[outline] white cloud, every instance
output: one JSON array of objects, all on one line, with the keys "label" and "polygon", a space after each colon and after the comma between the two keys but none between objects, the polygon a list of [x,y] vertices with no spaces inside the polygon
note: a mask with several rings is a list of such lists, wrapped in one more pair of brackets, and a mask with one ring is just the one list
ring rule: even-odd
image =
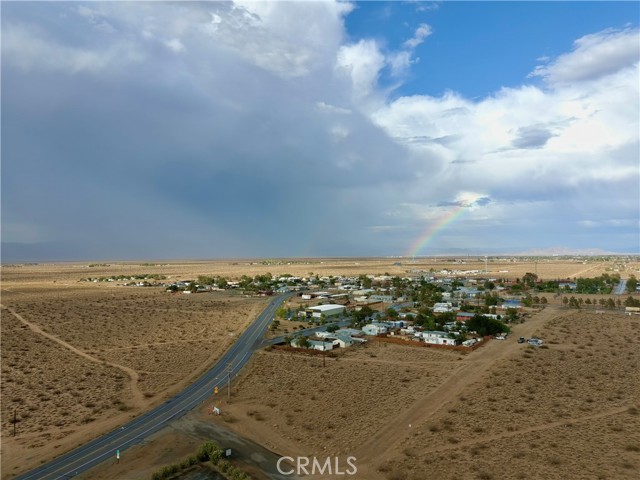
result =
[{"label": "white cloud", "polygon": [[[459,204],[464,191],[476,192],[480,186],[492,202],[466,213],[468,221],[479,222],[482,216],[498,223],[520,222],[519,218],[529,218],[528,229],[537,222],[549,223],[573,214],[578,218],[587,212],[597,213],[578,225],[585,228],[614,226],[608,220],[613,212],[621,216],[617,225],[629,225],[629,217],[638,216],[638,205],[629,199],[638,197],[640,110],[639,76],[636,55],[625,50],[636,33],[607,32],[611,44],[605,48],[605,33],[578,40],[577,56],[571,57],[575,52],[559,57],[547,70],[548,89],[525,85],[515,88],[505,88],[484,99],[473,102],[452,91],[438,97],[416,95],[394,99],[372,113],[371,118],[411,152],[415,176],[420,180],[404,191],[399,204],[419,206],[413,209],[398,209],[406,213],[401,221],[409,225],[413,222],[436,221],[438,217],[437,201],[454,197]],[[613,44],[622,52],[609,63],[598,68],[589,62],[611,51]],[[573,77],[563,71],[569,64],[583,69]],[[560,82],[570,78],[590,78],[589,82]],[[563,222],[557,233],[568,224]]]},{"label": "white cloud", "polygon": [[385,58],[374,40],[360,40],[358,43],[349,45],[342,46],[337,53],[336,69],[348,75],[351,81],[353,89],[353,93],[356,98],[360,98],[365,97],[372,93],[377,84],[378,77],[381,70],[385,64]]},{"label": "white cloud", "polygon": [[637,63],[640,59],[640,31],[636,29],[619,30],[609,29],[597,33],[586,35],[576,40],[572,51],[561,55],[547,65],[537,66],[530,76],[542,77],[548,84],[559,84],[577,82],[596,79],[616,72]]},{"label": "white cloud", "polygon": [[411,52],[405,51],[400,51],[387,55],[387,63],[390,67],[392,76],[397,77],[401,77],[407,74],[409,70],[411,65],[416,62],[412,58]]},{"label": "white cloud", "polygon": [[432,34],[432,29],[430,25],[423,23],[418,26],[415,32],[414,37],[408,40],[404,43],[405,47],[411,49],[415,49],[419,45],[423,43],[426,38]]},{"label": "white cloud", "polygon": [[185,50],[185,48],[182,42],[177,38],[173,38],[173,39],[166,41],[165,44],[169,50],[170,50],[175,53],[179,53]]}]

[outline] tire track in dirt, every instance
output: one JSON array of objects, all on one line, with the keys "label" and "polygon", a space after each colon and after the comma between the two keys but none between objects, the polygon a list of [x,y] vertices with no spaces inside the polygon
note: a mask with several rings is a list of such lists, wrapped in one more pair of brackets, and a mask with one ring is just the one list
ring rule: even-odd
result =
[{"label": "tire track in dirt", "polygon": [[[522,346],[512,339],[507,341],[492,341],[467,355],[465,363],[457,369],[441,384],[424,398],[416,402],[386,424],[378,433],[365,443],[353,454],[358,460],[358,465],[366,465],[366,478],[383,478],[380,473],[375,470],[374,462],[378,464],[388,457],[397,445],[412,431],[412,427],[420,425],[447,404],[453,401],[470,385],[476,380],[480,379],[496,362],[520,351]],[[512,328],[511,338],[519,336],[530,337],[538,329],[557,314],[558,309],[553,307],[547,307],[527,321]]]},{"label": "tire track in dirt", "polygon": [[576,424],[584,421],[597,419],[624,413],[631,407],[629,406],[623,406],[594,414],[552,422],[526,428],[482,437],[477,439],[460,442],[454,445],[444,445],[426,450],[426,453],[434,453],[448,451],[471,446],[478,444],[484,444],[491,441],[500,440],[534,432],[542,431],[562,426],[566,426]]},{"label": "tire track in dirt", "polygon": [[143,395],[138,386],[139,376],[136,371],[128,367],[97,358],[83,351],[61,339],[53,335],[46,332],[40,327],[34,323],[27,320],[11,308],[5,306],[0,303],[0,308],[9,312],[22,323],[28,327],[31,331],[48,339],[60,345],[64,348],[94,363],[108,365],[120,370],[126,374],[130,379],[130,384],[134,407],[142,407],[146,403]]}]

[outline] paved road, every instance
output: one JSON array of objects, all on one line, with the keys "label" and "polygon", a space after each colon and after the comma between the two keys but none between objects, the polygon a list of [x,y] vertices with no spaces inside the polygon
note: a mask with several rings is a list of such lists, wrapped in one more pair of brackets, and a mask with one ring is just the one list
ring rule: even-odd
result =
[{"label": "paved road", "polygon": [[615,295],[621,295],[625,294],[627,281],[626,279],[621,279],[618,285],[615,287],[614,292]]},{"label": "paved road", "polygon": [[[334,324],[341,328],[347,326],[351,323],[351,319],[342,319],[335,322],[331,322],[327,324],[300,330],[291,333],[291,336],[311,336],[315,333],[321,331],[326,331],[329,326]],[[261,347],[265,347],[269,345],[273,345],[277,344],[284,343],[285,339],[284,335],[279,337],[275,337],[271,339],[266,339],[261,342]]]},{"label": "paved road", "polygon": [[95,466],[108,458],[115,458],[117,449],[121,452],[145,439],[165,426],[171,421],[183,416],[212,396],[214,387],[218,386],[221,395],[226,393],[225,388],[229,372],[233,379],[250,358],[253,351],[261,346],[263,336],[279,305],[292,294],[285,294],[275,298],[259,316],[254,323],[243,332],[232,346],[213,367],[187,388],[169,400],[121,427],[94,440],[44,465],[17,477],[18,480],[46,480],[71,478]]}]

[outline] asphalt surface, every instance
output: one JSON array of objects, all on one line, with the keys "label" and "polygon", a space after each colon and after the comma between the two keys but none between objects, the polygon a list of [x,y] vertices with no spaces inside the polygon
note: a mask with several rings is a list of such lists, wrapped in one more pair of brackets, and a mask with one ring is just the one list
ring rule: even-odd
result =
[{"label": "asphalt surface", "polygon": [[625,294],[627,281],[626,279],[621,279],[617,286],[615,287],[614,292],[615,295],[621,295]]},{"label": "asphalt surface", "polygon": [[235,377],[251,357],[252,352],[263,345],[262,339],[267,328],[280,304],[292,294],[285,294],[275,298],[220,359],[214,366],[184,390],[164,403],[124,425],[50,462],[17,477],[18,480],[46,480],[71,478],[90,469],[109,458],[115,459],[118,450],[122,453],[128,448],[141,442],[164,427],[170,422],[183,416],[212,396],[214,388],[218,387],[220,396],[225,395],[228,376]]}]

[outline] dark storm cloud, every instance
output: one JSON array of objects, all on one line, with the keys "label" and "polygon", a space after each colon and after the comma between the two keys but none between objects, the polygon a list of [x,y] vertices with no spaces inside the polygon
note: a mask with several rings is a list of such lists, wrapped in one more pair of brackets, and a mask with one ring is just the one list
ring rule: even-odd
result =
[{"label": "dark storm cloud", "polygon": [[[61,14],[74,18],[74,4],[47,5],[39,28],[60,44],[41,45],[31,30],[21,30],[9,41],[14,49],[17,37],[40,48],[67,52],[71,58],[56,66],[39,57],[18,59],[9,51],[3,71],[3,192],[3,258],[72,258],[74,253],[84,258],[155,257],[207,257],[225,255],[288,255],[303,251],[318,233],[317,223],[330,222],[337,231],[359,223],[356,218],[377,203],[370,190],[387,183],[406,181],[412,177],[398,166],[407,153],[358,112],[350,115],[317,110],[319,99],[314,93],[329,74],[323,71],[294,83],[205,40],[195,46],[185,40],[185,51],[175,52],[161,42],[127,41],[128,54],[121,59],[104,52],[120,51],[119,40],[128,19],[95,14],[87,21],[59,22]],[[21,7],[4,12],[3,24],[23,26],[44,13],[36,8]],[[85,56],[87,30],[102,24],[103,44],[93,46],[97,56]],[[358,234],[341,243],[358,244]],[[361,189],[359,198],[350,194]],[[91,42],[100,43],[90,34]]]}]

